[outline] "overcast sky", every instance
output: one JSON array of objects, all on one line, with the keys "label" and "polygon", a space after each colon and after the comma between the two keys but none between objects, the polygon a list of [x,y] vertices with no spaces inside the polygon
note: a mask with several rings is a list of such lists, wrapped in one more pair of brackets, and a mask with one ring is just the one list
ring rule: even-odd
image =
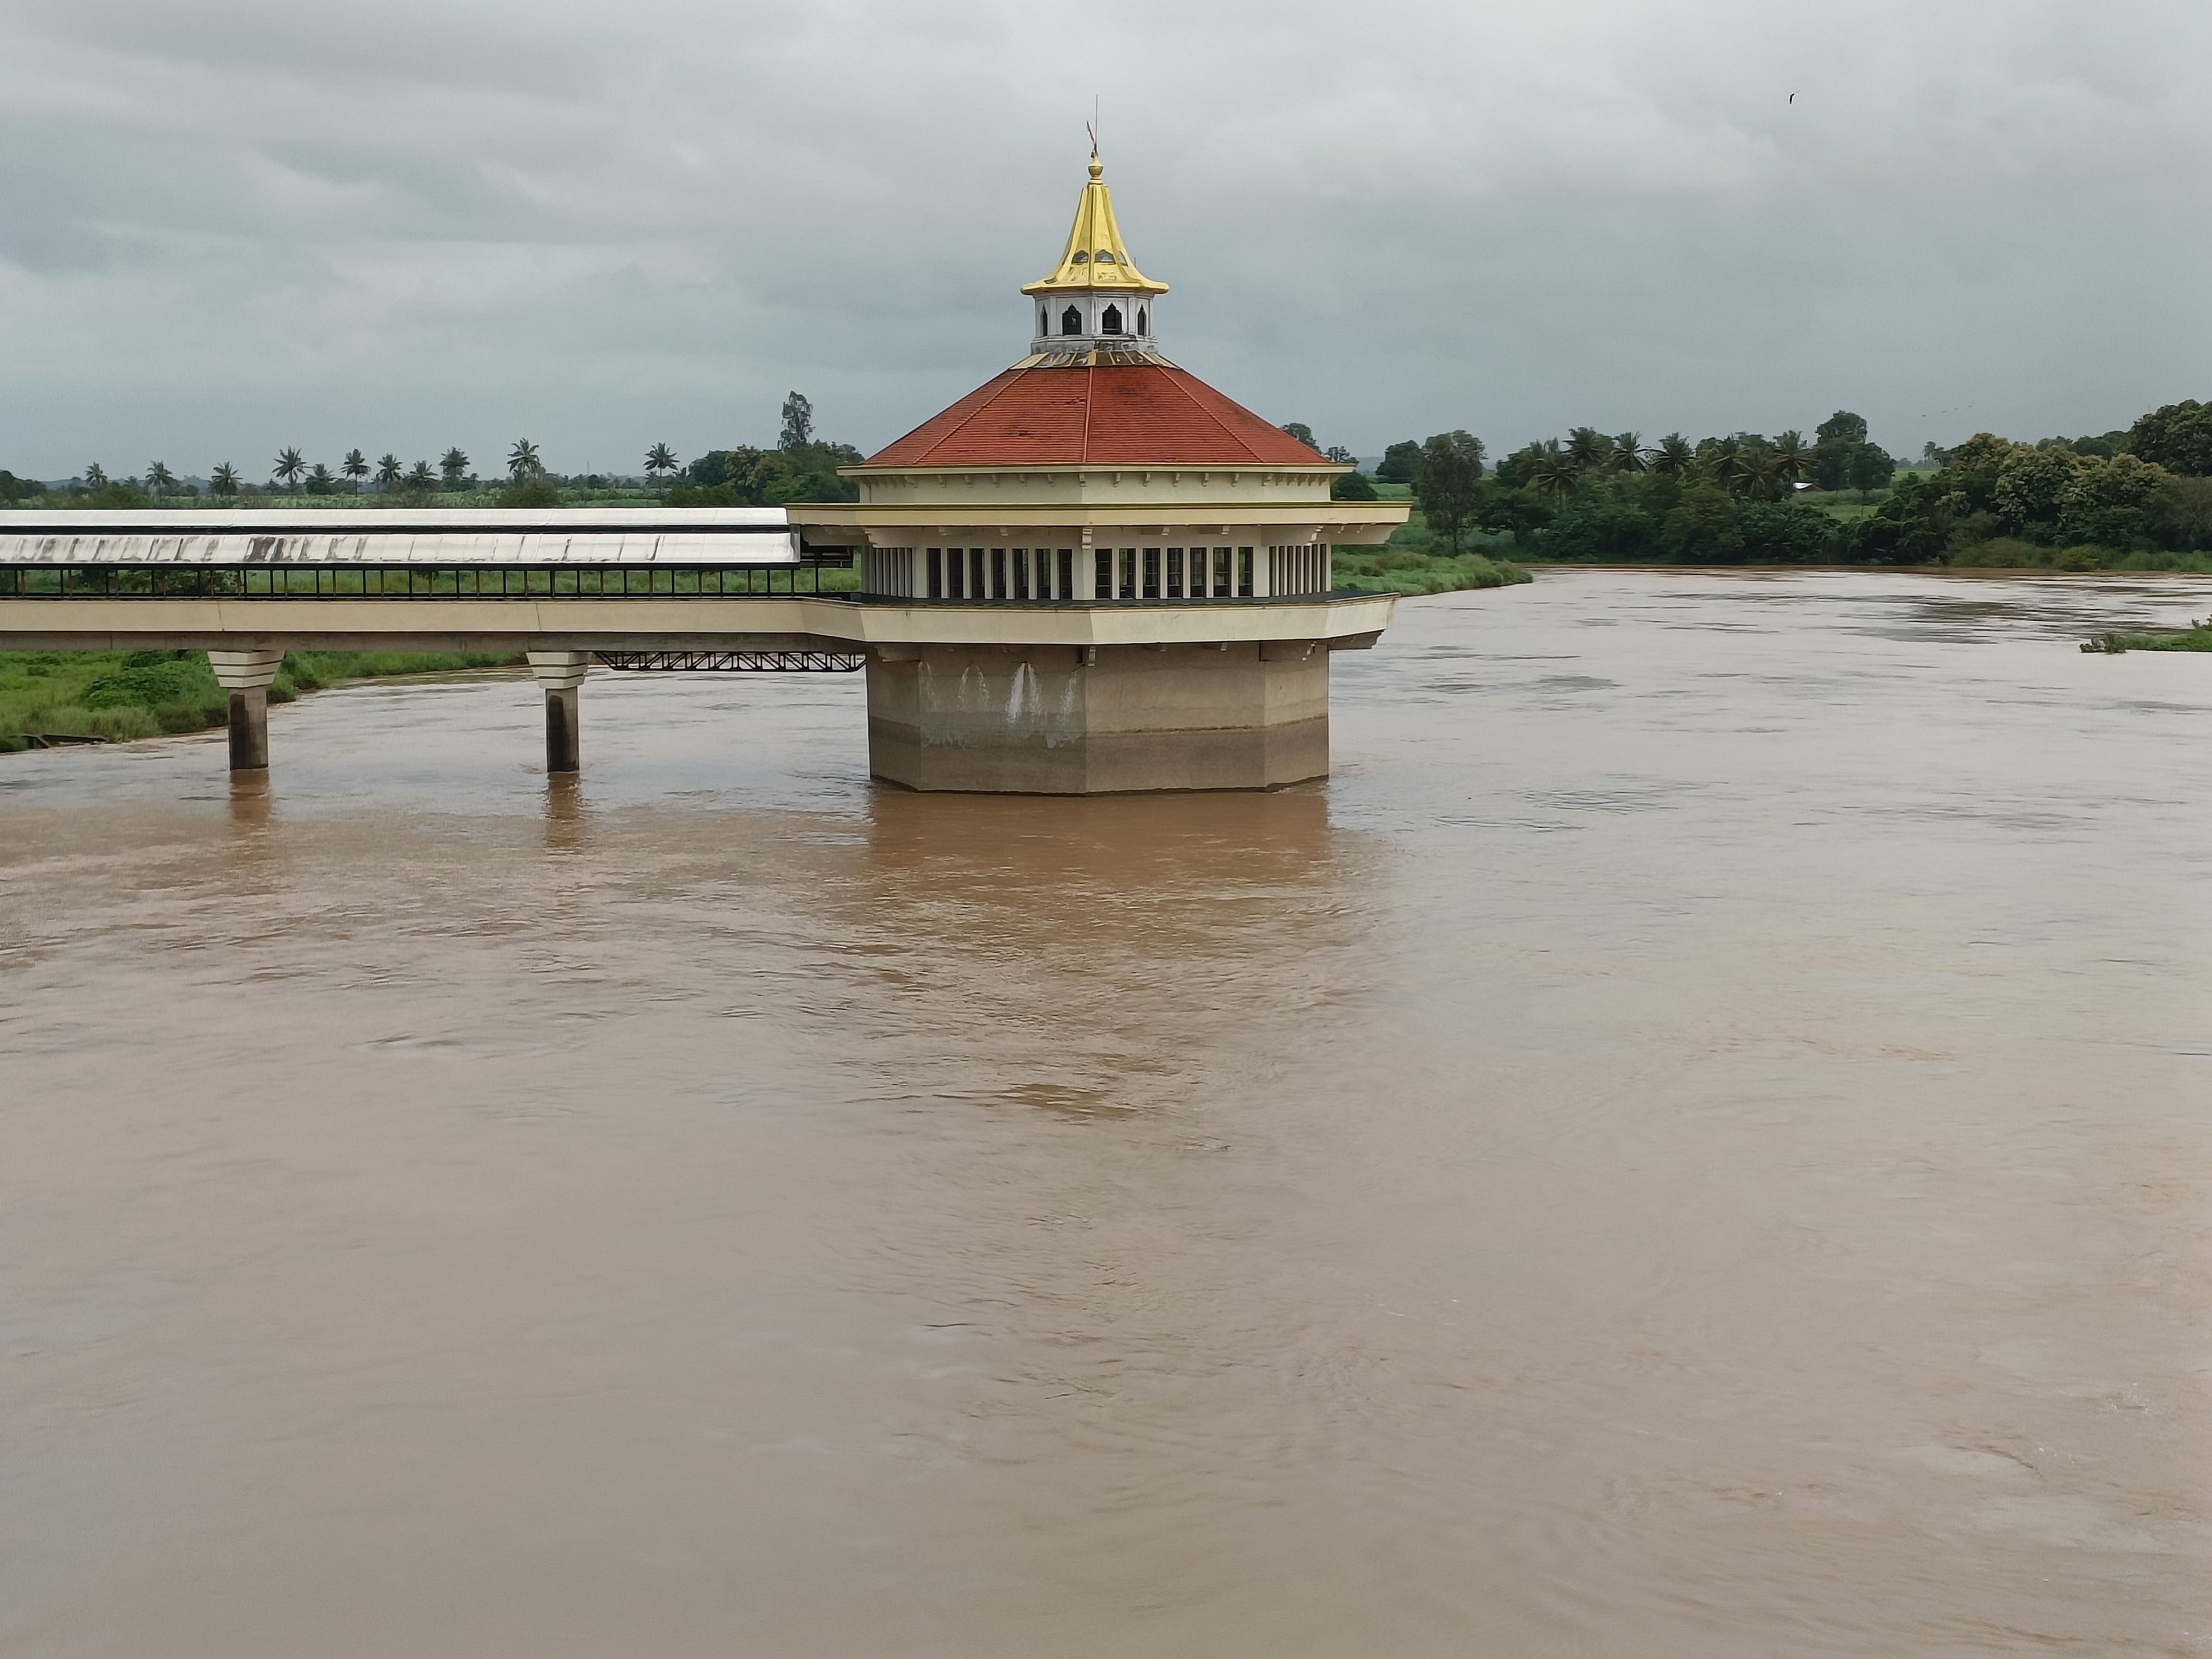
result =
[{"label": "overcast sky", "polygon": [[1900,455],[1984,428],[2020,436],[2106,430],[2159,404],[2212,392],[2212,4],[2198,0],[1584,0],[1313,4],[1302,0],[1128,0],[1112,7],[989,0],[613,4],[612,0],[0,0],[0,467],[42,477],[234,463],[257,478],[284,443],[333,463],[349,447],[415,461],[459,443],[488,473],[514,437],[535,440],[554,471],[634,470],[656,440],[683,453],[773,439],[784,392],[809,393],[823,434],[873,449],[989,377],[1026,349],[1030,313],[1015,291],[1054,261],[1085,172],[1084,121],[1099,96],[1108,177],[1133,257],[1173,289],[1159,319],[1166,354],[1263,414],[1370,455],[1394,439],[1464,426],[1500,451],[1577,423],[1658,434],[1804,428],[1850,406]]}]

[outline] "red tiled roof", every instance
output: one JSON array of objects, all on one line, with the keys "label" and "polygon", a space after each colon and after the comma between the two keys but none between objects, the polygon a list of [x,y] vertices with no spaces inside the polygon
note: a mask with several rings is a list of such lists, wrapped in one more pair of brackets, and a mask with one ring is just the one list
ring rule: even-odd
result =
[{"label": "red tiled roof", "polygon": [[1011,368],[870,458],[868,466],[1327,465],[1316,451],[1179,368],[1155,362]]}]

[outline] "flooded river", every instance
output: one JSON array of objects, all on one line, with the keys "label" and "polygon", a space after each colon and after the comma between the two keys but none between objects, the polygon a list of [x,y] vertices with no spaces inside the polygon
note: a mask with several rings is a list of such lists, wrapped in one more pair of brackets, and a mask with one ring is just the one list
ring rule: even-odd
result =
[{"label": "flooded river", "polygon": [[1278,795],[1076,800],[920,797],[869,786],[858,678],[595,678],[584,694],[585,777],[548,791],[538,692],[526,679],[356,687],[276,711],[267,792],[232,793],[218,738],[0,758],[0,1653],[190,1659],[592,1659],[679,1656],[2092,1656],[2211,1653],[2212,658],[2077,653],[2087,632],[2212,610],[2212,581],[1587,572],[1405,605],[1378,651],[1336,659],[1335,778]]}]

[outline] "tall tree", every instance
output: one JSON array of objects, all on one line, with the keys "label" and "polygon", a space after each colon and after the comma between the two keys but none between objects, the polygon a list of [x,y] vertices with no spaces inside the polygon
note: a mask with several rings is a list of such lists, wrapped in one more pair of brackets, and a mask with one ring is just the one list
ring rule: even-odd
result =
[{"label": "tall tree", "polygon": [[1697,460],[1695,448],[1679,431],[1663,437],[1652,453],[1650,465],[1653,471],[1669,477],[1683,478],[1694,471]]},{"label": "tall tree", "polygon": [[174,486],[176,483],[175,475],[165,463],[156,461],[149,465],[145,478],[145,487],[150,495],[158,495]]},{"label": "tall tree", "polygon": [[1781,461],[1771,449],[1764,446],[1740,445],[1730,459],[1725,480],[1735,494],[1750,500],[1773,500],[1790,492],[1790,485]]},{"label": "tall tree", "polygon": [[436,475],[429,462],[426,459],[417,461],[406,475],[405,482],[408,488],[413,490],[428,492],[436,483]]},{"label": "tall tree", "polygon": [[306,483],[306,489],[310,495],[326,495],[335,493],[337,479],[325,465],[319,462],[313,466]]},{"label": "tall tree", "polygon": [[2162,466],[2170,473],[2191,477],[2212,474],[2212,406],[2189,400],[2160,408],[2139,418],[2125,440],[2127,450],[2142,459]]},{"label": "tall tree", "polygon": [[537,446],[527,440],[518,440],[511,447],[507,465],[511,478],[518,482],[541,476],[544,471]]},{"label": "tall tree", "polygon": [[1838,410],[1815,428],[1815,446],[1835,442],[1850,446],[1868,441],[1869,426],[1863,416],[1849,410]]},{"label": "tall tree", "polygon": [[680,463],[672,447],[665,441],[653,444],[647,453],[645,464],[648,474],[659,477],[679,470]]},{"label": "tall tree", "polygon": [[1591,427],[1584,426],[1573,428],[1570,433],[1565,453],[1577,470],[1593,471],[1602,470],[1610,459],[1613,448],[1612,440]]},{"label": "tall tree", "polygon": [[1279,429],[1296,439],[1310,449],[1318,450],[1319,447],[1310,426],[1304,422],[1294,422],[1281,424]]},{"label": "tall tree", "polygon": [[1769,452],[1779,477],[1784,486],[1781,493],[1785,496],[1793,494],[1796,483],[1813,471],[1815,465],[1815,452],[1806,446],[1799,431],[1790,430],[1781,433],[1771,442]]},{"label": "tall tree", "polygon": [[240,481],[236,468],[228,462],[217,465],[210,473],[210,488],[213,495],[227,498],[234,496],[239,493]]},{"label": "tall tree", "polygon": [[1613,447],[1609,465],[1615,473],[1638,473],[1649,470],[1653,453],[1643,444],[1639,434],[1629,430],[1615,436],[1611,441]]},{"label": "tall tree", "polygon": [[1528,483],[1540,492],[1556,497],[1570,494],[1578,488],[1583,476],[1582,469],[1575,461],[1571,449],[1563,448],[1557,440],[1548,440],[1528,453],[1522,465]]},{"label": "tall tree", "polygon": [[1425,444],[1415,489],[1431,532],[1445,534],[1454,556],[1457,556],[1462,535],[1479,501],[1485,465],[1485,450],[1482,441],[1462,429],[1431,436]]},{"label": "tall tree", "polygon": [[341,465],[341,471],[351,483],[356,493],[359,492],[362,481],[368,476],[370,469],[362,451],[357,447],[349,451]]},{"label": "tall tree", "polygon": [[88,466],[83,477],[83,480],[88,488],[96,489],[106,486],[109,481],[103,467],[97,462]]},{"label": "tall tree", "polygon": [[1417,478],[1424,448],[1418,441],[1407,440],[1388,446],[1374,476],[1378,482],[1407,484],[1413,483]]},{"label": "tall tree", "polygon": [[1871,491],[1888,488],[1894,476],[1897,465],[1893,458],[1878,446],[1869,442],[1856,445],[1851,454],[1848,475],[1848,483],[1859,492],[1863,501]]},{"label": "tall tree", "polygon": [[287,447],[280,451],[271,475],[288,487],[295,487],[308,468],[301,453],[296,447]]},{"label": "tall tree", "polygon": [[1849,479],[1850,455],[1857,446],[1867,441],[1868,424],[1864,418],[1849,410],[1838,410],[1816,428],[1812,475],[1820,489],[1834,491],[1844,488]]},{"label": "tall tree", "polygon": [[379,460],[375,471],[375,478],[380,489],[388,490],[397,486],[403,475],[404,468],[397,455],[388,452]]},{"label": "tall tree", "polygon": [[1330,462],[1340,465],[1357,465],[1357,459],[1348,448],[1340,445],[1331,445],[1323,451],[1324,458]]},{"label": "tall tree", "polygon": [[804,447],[812,441],[813,412],[811,402],[795,389],[788,393],[783,404],[778,448],[787,453]]},{"label": "tall tree", "polygon": [[441,458],[440,464],[441,474],[447,488],[459,488],[467,476],[471,460],[466,453],[458,447],[450,447]]}]

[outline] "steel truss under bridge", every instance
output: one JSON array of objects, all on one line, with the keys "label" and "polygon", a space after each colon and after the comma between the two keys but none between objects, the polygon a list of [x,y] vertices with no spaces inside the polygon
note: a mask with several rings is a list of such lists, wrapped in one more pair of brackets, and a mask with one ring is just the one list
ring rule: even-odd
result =
[{"label": "steel truss under bridge", "polygon": [[594,652],[598,662],[610,668],[629,672],[852,672],[865,667],[866,657],[860,652],[824,650],[732,650],[728,651],[629,652]]}]

